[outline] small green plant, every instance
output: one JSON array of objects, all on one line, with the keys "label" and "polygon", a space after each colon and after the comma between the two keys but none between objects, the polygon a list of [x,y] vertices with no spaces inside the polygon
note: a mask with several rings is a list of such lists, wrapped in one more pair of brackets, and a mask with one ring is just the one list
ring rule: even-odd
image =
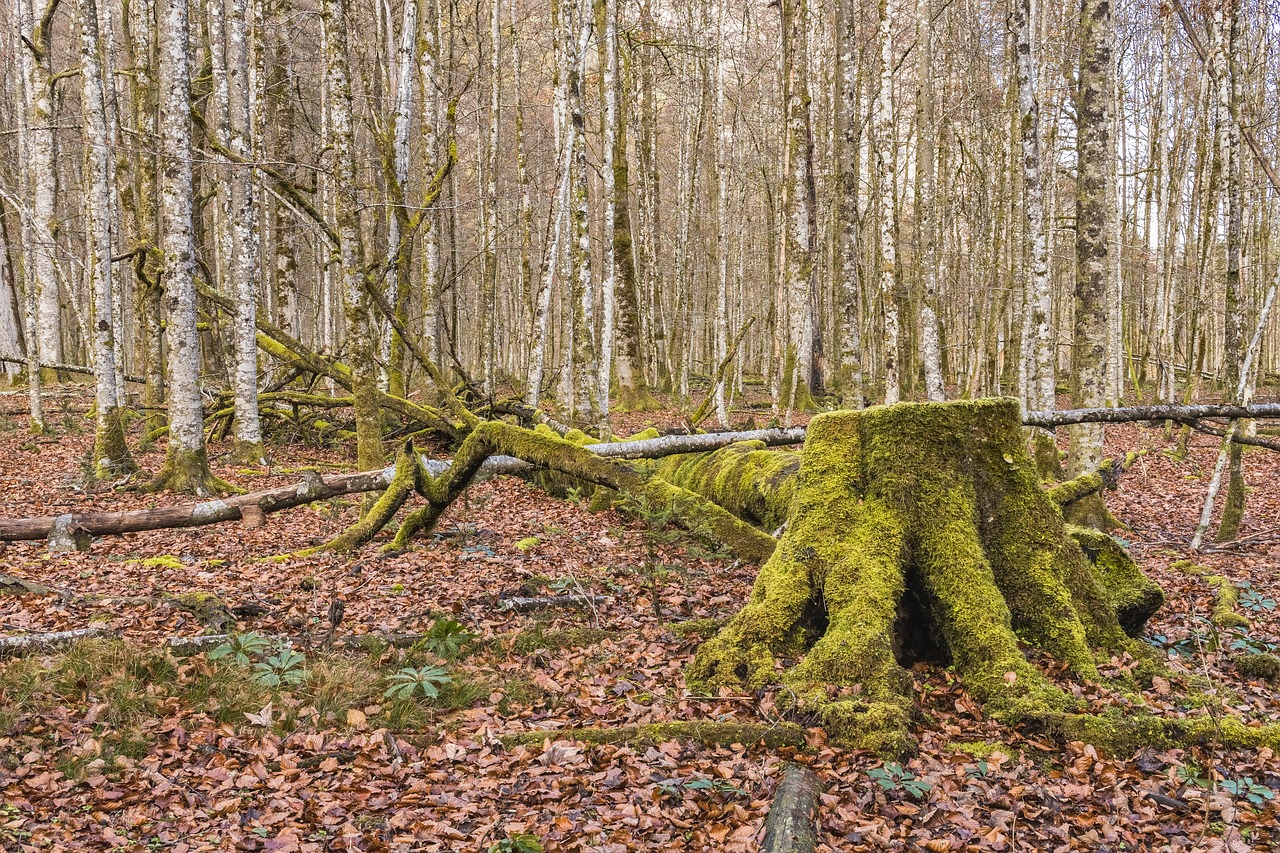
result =
[{"label": "small green plant", "polygon": [[882,767],[873,769],[868,772],[868,776],[879,784],[883,790],[888,791],[900,789],[908,793],[915,799],[922,799],[932,786],[929,782],[920,779],[913,773],[895,762],[887,762]]},{"label": "small green plant", "polygon": [[439,695],[439,686],[450,682],[451,678],[443,668],[432,666],[423,666],[418,668],[406,667],[389,676],[389,685],[384,692],[386,698],[411,699],[419,693],[426,699],[436,699]]},{"label": "small green plant", "polygon": [[691,791],[703,791],[713,794],[729,796],[746,796],[746,791],[725,779],[718,779],[697,778],[685,780],[673,778],[661,781],[657,785],[657,791],[661,797],[673,799],[682,799],[685,793]]},{"label": "small green plant", "polygon": [[1257,591],[1250,582],[1246,581],[1236,585],[1241,593],[1238,597],[1237,603],[1241,608],[1255,612],[1270,612],[1275,610],[1277,606],[1275,599],[1265,596]]},{"label": "small green plant", "polygon": [[243,634],[235,634],[230,636],[227,641],[217,646],[208,653],[208,659],[213,660],[219,660],[229,658],[238,665],[246,666],[253,660],[260,657],[270,650],[271,644],[267,638],[256,632],[250,632]]},{"label": "small green plant", "polygon": [[1177,767],[1176,773],[1180,781],[1186,785],[1190,785],[1207,789],[1211,787],[1211,781],[1207,776],[1203,775],[1203,771],[1195,764],[1185,764]]},{"label": "small green plant", "polygon": [[451,618],[440,617],[434,620],[425,637],[417,643],[415,647],[429,652],[447,660],[451,660],[459,656],[463,650],[475,637],[461,624]]},{"label": "small green plant", "polygon": [[492,845],[488,849],[488,853],[542,853],[544,848],[537,836],[527,833],[517,833],[508,836]]},{"label": "small green plant", "polygon": [[256,679],[265,686],[273,688],[285,685],[296,685],[302,683],[307,677],[304,655],[294,650],[291,643],[285,641],[276,647],[276,653],[254,664],[254,674]]},{"label": "small green plant", "polygon": [[1257,783],[1250,777],[1243,777],[1237,780],[1224,779],[1220,784],[1223,790],[1236,797],[1242,797],[1256,808],[1261,808],[1276,798],[1276,791],[1266,786]]}]

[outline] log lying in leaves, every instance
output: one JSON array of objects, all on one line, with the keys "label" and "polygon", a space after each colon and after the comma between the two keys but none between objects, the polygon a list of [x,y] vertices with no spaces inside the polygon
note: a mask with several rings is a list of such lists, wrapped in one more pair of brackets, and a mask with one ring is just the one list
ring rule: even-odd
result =
[{"label": "log lying in leaves", "polygon": [[92,627],[59,632],[35,633],[0,638],[0,659],[19,657],[56,651],[66,648],[82,640],[112,636],[113,632],[103,627]]},{"label": "log lying in leaves", "polygon": [[[322,634],[309,636],[268,636],[272,641],[286,640],[302,647],[318,645],[335,646],[350,649],[370,650],[383,646],[398,648],[409,648],[429,636],[425,634],[374,634],[348,635],[329,638]],[[234,636],[228,633],[185,637],[177,636],[167,638],[164,643],[165,648],[176,655],[190,656],[211,650],[234,640]]]},{"label": "log lying in leaves", "polygon": [[816,774],[808,768],[792,764],[787,769],[771,804],[765,826],[765,835],[760,848],[760,853],[813,853],[818,843],[818,824],[817,820],[819,797],[823,790],[822,783]]},{"label": "log lying in leaves", "polygon": [[597,595],[564,594],[558,595],[529,597],[521,596],[506,598],[499,601],[498,606],[499,611],[508,612],[526,612],[543,609],[588,606],[592,607],[606,603],[612,600],[609,596]]},{"label": "log lying in leaves", "polygon": [[632,746],[646,746],[668,741],[681,740],[708,746],[751,745],[762,742],[770,750],[785,747],[802,748],[805,744],[803,729],[793,723],[782,723],[774,726],[752,723],[700,721],[678,721],[612,728],[573,728],[525,731],[501,736],[500,741],[507,747],[539,745],[546,741],[576,741],[593,745],[606,744],[624,744]]},{"label": "log lying in leaves", "polygon": [[[308,474],[300,483],[202,503],[131,511],[72,514],[69,522],[95,536],[187,527],[241,520],[243,507],[257,505],[265,514],[347,494],[387,489],[395,475],[395,465],[380,470],[336,475]],[[596,444],[578,448],[598,457],[624,459],[655,458],[675,454],[711,450],[744,440],[760,441],[770,445],[794,444],[803,440],[803,429],[778,429],[685,436],[667,436],[639,441]],[[58,515],[18,519],[0,519],[0,541],[27,541],[47,538],[58,520]],[[526,475],[538,466],[508,455],[494,455],[484,459],[474,476]],[[438,477],[450,469],[450,461],[420,459],[425,472]]]},{"label": "log lying in leaves", "polygon": [[1280,419],[1280,403],[1265,404],[1237,405],[1204,404],[1188,405],[1157,405],[1133,407],[1091,408],[1050,411],[1028,411],[1023,413],[1022,421],[1025,426],[1050,428],[1087,423],[1121,423],[1201,420],[1211,418],[1240,419]]}]

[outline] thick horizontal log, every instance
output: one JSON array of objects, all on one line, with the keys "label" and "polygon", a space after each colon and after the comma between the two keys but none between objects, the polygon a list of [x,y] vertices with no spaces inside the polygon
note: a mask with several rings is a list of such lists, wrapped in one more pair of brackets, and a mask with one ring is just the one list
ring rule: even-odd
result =
[{"label": "thick horizontal log", "polygon": [[59,632],[37,633],[6,637],[0,637],[0,659],[26,656],[60,650],[82,640],[103,637],[112,636],[113,632],[102,626]]}]

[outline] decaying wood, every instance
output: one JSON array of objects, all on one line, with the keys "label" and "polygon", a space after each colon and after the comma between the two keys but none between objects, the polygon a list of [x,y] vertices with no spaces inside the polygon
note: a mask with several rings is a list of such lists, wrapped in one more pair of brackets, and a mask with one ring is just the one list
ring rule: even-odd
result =
[{"label": "decaying wood", "polygon": [[[110,535],[161,529],[192,527],[242,519],[242,507],[255,506],[266,514],[347,494],[386,489],[395,475],[394,465],[380,470],[334,475],[309,474],[297,484],[201,503],[140,510],[73,514],[69,521],[94,536]],[[803,429],[774,429],[686,436],[674,435],[639,441],[587,445],[584,449],[600,457],[624,459],[655,458],[676,454],[712,450],[740,441],[762,441],[770,445],[792,444],[803,440]],[[24,541],[46,539],[53,529],[58,516],[43,516],[20,519],[0,519],[0,541]],[[476,475],[481,478],[503,475],[527,475],[537,466],[511,456],[495,455],[485,459]],[[434,477],[450,469],[450,461],[422,459],[423,468]]]},{"label": "decaying wood", "polygon": [[807,767],[792,764],[787,769],[777,789],[765,823],[765,834],[759,853],[811,853],[815,850],[818,839],[818,816],[819,796],[824,788],[817,775]]},{"label": "decaying wood", "polygon": [[549,741],[575,741],[590,744],[624,744],[632,746],[643,746],[675,740],[687,741],[707,746],[750,745],[760,743],[771,749],[783,747],[802,748],[805,744],[803,729],[793,723],[782,723],[772,726],[762,724],[697,720],[693,721],[678,721],[612,728],[572,728],[518,732],[501,736],[499,740],[508,748],[519,746],[537,746]]},{"label": "decaying wood", "polygon": [[[412,647],[426,638],[426,634],[374,634],[347,635],[328,638],[326,645],[336,646],[349,649],[372,649],[381,646],[400,648]],[[211,650],[234,640],[234,634],[211,634],[196,636],[174,636],[166,638],[163,647],[176,655],[190,656]],[[287,640],[301,647],[317,645],[325,639],[324,635],[298,636],[283,636],[269,635],[268,640]]]},{"label": "decaying wood", "polygon": [[0,659],[26,656],[60,650],[85,639],[113,636],[113,632],[102,626],[67,631],[27,634],[0,638]]},{"label": "decaying wood", "polygon": [[505,612],[526,612],[543,609],[589,606],[593,607],[612,601],[611,597],[598,595],[563,594],[547,596],[521,596],[506,598],[499,601],[498,610]]}]

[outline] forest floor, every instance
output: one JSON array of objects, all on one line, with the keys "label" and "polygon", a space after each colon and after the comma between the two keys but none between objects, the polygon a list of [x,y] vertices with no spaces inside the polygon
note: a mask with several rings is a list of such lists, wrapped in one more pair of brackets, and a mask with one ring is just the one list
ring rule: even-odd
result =
[{"label": "forest floor", "polygon": [[[776,694],[686,698],[682,673],[708,623],[735,614],[748,594],[756,570],[614,511],[598,513],[508,478],[478,484],[444,519],[435,537],[396,557],[370,546],[353,555],[262,560],[320,543],[355,520],[358,495],[286,511],[253,530],[236,523],[102,538],[86,553],[50,555],[43,542],[0,545],[0,572],[76,592],[68,595],[0,594],[0,635],[103,626],[121,638],[89,641],[67,652],[0,662],[0,850],[534,851],[546,851],[756,850],[773,790],[787,761],[808,763],[823,779],[821,850],[1280,850],[1280,762],[1267,751],[1182,750],[1107,757],[1082,744],[1058,745],[995,725],[945,669],[920,665],[913,671],[924,725],[919,756],[900,766],[829,747],[815,728],[804,751],[662,743],[651,748],[559,742],[504,749],[499,736],[534,729],[642,724],[668,720],[776,721]],[[1280,644],[1280,456],[1256,449],[1246,453],[1249,502],[1241,544],[1196,557],[1243,590],[1238,609],[1252,623],[1214,642],[1206,619],[1215,598],[1205,579],[1173,568],[1193,530],[1216,452],[1215,440],[1196,435],[1189,459],[1177,461],[1160,431],[1130,426],[1107,429],[1109,451],[1151,448],[1107,498],[1139,563],[1164,587],[1168,601],[1148,626],[1146,640],[1166,650],[1173,671],[1216,680],[1226,712],[1280,720],[1280,697],[1265,682],[1243,680],[1232,668],[1230,644]],[[57,435],[33,438],[15,397],[0,420],[0,518],[159,506],[185,499],[83,482],[82,461],[93,437],[80,399],[52,418]],[[353,470],[345,453],[289,445],[272,447],[275,468],[228,467],[214,444],[215,473],[249,490],[297,482],[300,467]],[[216,631],[297,636],[300,661],[246,644],[240,664],[228,651],[179,658],[163,651],[164,638]],[[337,634],[436,632],[432,648],[335,651],[322,643],[336,600],[345,604]],[[513,594],[591,591],[609,598],[593,608],[521,614],[499,611],[498,600]],[[1158,678],[1145,700],[1169,714],[1204,713],[1180,705],[1184,682]],[[162,446],[135,455],[145,473],[160,467]],[[1099,709],[1112,697],[1067,683]],[[476,638],[459,650],[451,619]],[[652,416],[623,421],[636,429]]]}]

